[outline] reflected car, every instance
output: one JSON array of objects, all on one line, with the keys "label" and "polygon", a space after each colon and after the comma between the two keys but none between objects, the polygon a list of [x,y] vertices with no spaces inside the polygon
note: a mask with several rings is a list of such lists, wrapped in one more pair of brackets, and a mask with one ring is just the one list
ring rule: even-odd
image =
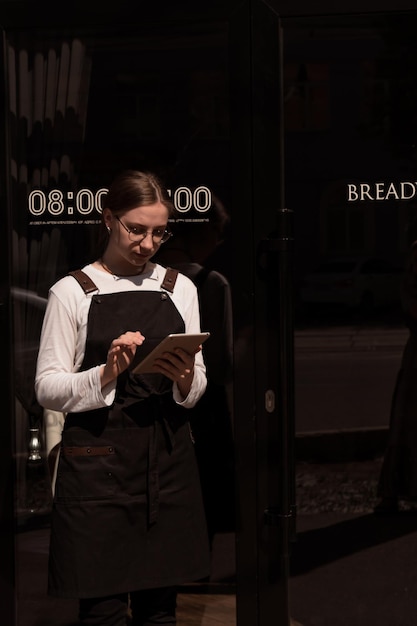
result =
[{"label": "reflected car", "polygon": [[351,309],[370,310],[399,304],[400,298],[400,286],[403,269],[395,266],[385,259],[372,257],[347,257],[325,260],[314,271],[305,275],[301,282],[299,290],[299,300],[302,305],[342,305]]}]

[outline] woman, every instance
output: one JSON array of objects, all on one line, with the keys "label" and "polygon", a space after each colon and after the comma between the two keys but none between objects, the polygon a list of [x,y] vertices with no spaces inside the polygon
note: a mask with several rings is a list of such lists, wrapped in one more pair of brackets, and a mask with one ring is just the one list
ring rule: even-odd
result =
[{"label": "woman", "polygon": [[66,413],[60,448],[52,516],[49,567],[49,593],[56,596],[80,598],[80,624],[125,625],[129,601],[134,625],[175,624],[177,585],[208,576],[209,550],[197,467],[187,414],[206,390],[205,367],[201,350],[194,355],[181,350],[156,361],[158,374],[132,375],[132,367],[168,333],[201,331],[197,291],[190,279],[151,262],[151,258],[170,235],[167,226],[173,207],[159,180],[151,174],[127,170],[110,186],[102,216],[107,240],[101,256],[78,272],[64,277],[51,288],[40,341],[35,387],[39,403],[48,409]]},{"label": "woman", "polygon": [[378,485],[377,494],[381,499],[374,509],[375,513],[395,513],[399,511],[399,501],[417,502],[417,387],[416,383],[417,379],[417,240],[411,244],[407,270],[402,284],[401,299],[405,322],[409,330],[409,336],[403,352],[401,366],[398,373],[392,401],[388,442],[382,466]]}]

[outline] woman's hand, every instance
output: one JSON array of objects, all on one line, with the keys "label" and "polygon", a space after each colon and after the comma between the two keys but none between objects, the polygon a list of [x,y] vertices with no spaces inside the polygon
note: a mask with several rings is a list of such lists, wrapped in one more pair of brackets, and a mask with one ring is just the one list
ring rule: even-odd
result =
[{"label": "woman's hand", "polygon": [[180,348],[176,348],[174,352],[165,352],[162,357],[156,359],[153,365],[155,370],[164,375],[177,384],[179,390],[184,399],[187,396],[190,390],[194,374],[194,368],[195,354],[201,350],[202,346],[200,345],[196,352],[191,354]]},{"label": "woman's hand", "polygon": [[135,355],[137,347],[144,343],[145,337],[138,331],[128,331],[112,341],[107,356],[106,363],[100,370],[102,388],[117,378],[117,376],[127,369],[131,363]]}]

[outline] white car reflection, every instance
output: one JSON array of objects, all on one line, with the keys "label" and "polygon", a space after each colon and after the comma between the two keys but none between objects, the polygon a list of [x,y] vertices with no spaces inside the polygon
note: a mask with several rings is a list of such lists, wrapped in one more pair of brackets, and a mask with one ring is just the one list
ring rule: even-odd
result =
[{"label": "white car reflection", "polygon": [[304,276],[300,284],[299,295],[301,304],[313,305],[322,304],[342,305],[352,309],[371,310],[376,308],[395,305],[399,303],[400,293],[400,284],[403,270],[393,265],[385,259],[373,257],[345,257],[326,260],[319,265],[316,270]]},{"label": "white car reflection", "polygon": [[11,288],[11,294],[14,301],[23,302],[32,305],[36,308],[44,311],[46,307],[47,299],[38,295],[36,292],[18,287],[15,286]]}]

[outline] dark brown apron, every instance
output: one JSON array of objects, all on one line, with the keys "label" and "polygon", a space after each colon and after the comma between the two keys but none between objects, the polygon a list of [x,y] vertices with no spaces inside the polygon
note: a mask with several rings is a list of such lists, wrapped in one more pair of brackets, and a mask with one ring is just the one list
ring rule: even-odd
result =
[{"label": "dark brown apron", "polygon": [[[133,590],[176,585],[206,577],[209,572],[209,549],[198,472],[186,409],[180,408],[172,399],[172,381],[159,374],[134,376],[128,371],[119,376],[115,401],[111,407],[67,416],[64,427],[52,515],[49,569],[49,594],[71,598],[99,597]],[[93,295],[88,319],[86,349],[82,370],[104,361],[111,341],[126,330],[140,330],[147,339],[137,352],[137,359],[149,352],[160,339],[170,332],[184,332],[184,322],[168,294],[164,292],[133,292]]]}]

